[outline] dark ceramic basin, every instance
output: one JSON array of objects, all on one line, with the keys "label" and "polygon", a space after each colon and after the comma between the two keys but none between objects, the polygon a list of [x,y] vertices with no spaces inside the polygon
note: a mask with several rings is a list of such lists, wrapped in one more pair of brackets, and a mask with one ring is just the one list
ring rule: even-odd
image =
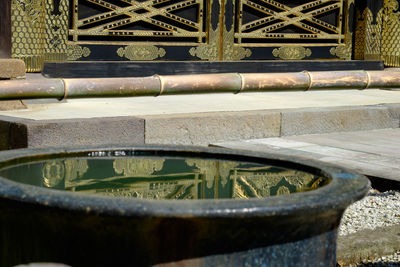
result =
[{"label": "dark ceramic basin", "polygon": [[342,169],[287,156],[227,150],[186,147],[150,146],[136,147],[115,147],[70,149],[14,150],[0,153],[0,264],[6,266],[30,262],[60,262],[74,266],[142,266],[162,264],[189,266],[334,266],[338,225],[346,207],[364,196],[370,184],[365,177],[350,173]]}]

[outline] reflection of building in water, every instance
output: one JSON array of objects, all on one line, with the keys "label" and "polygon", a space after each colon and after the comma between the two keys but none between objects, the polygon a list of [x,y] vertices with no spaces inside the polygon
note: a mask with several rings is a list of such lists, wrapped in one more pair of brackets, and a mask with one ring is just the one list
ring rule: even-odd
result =
[{"label": "reflection of building in water", "polygon": [[51,161],[47,161],[44,165],[42,169],[43,185],[47,187],[56,187],[65,177],[65,166],[62,160],[53,160]]},{"label": "reflection of building in water", "polygon": [[145,175],[149,175],[156,171],[160,171],[162,168],[165,160],[163,159],[139,159],[141,160],[133,159],[118,159],[114,160],[113,165],[115,172],[119,174],[123,174],[125,176]]},{"label": "reflection of building in water", "polygon": [[[201,182],[198,175],[194,175],[193,179],[187,180],[179,180],[179,179],[169,182],[162,179],[164,177],[148,177],[151,181],[142,182],[134,183],[130,184],[125,187],[121,188],[116,188],[96,189],[94,193],[110,196],[118,197],[131,198],[154,199],[198,199],[198,194],[197,185]],[[91,193],[90,191],[86,191],[87,193]]]},{"label": "reflection of building in water", "polygon": [[255,163],[246,163],[230,161],[171,158],[162,159],[146,158],[119,158],[115,159],[94,159],[88,160],[84,159],[48,160],[41,167],[43,186],[79,192],[119,197],[153,199],[195,199],[218,198],[258,198],[286,194],[313,189],[321,185],[322,179],[308,173],[263,165]]},{"label": "reflection of building in water", "polygon": [[[109,166],[109,170],[105,170],[106,164],[98,166],[96,173],[99,173],[100,169],[104,167],[103,174],[108,172],[108,175],[103,177],[84,177],[84,179],[76,180],[68,189],[73,191],[119,197],[154,199],[189,199],[198,198],[198,185],[201,181],[200,173],[196,170],[190,172],[178,164],[173,172],[163,170],[177,163],[165,164],[166,159],[142,158],[120,158],[110,160],[113,164]],[[183,162],[183,160],[178,161]]]},{"label": "reflection of building in water", "polygon": [[234,182],[233,198],[247,198],[256,197],[258,198],[276,195],[288,194],[311,189],[311,186],[317,178],[312,174],[299,171],[271,168],[267,168],[238,169],[229,177],[236,182]]},{"label": "reflection of building in water", "polygon": [[81,177],[87,172],[88,168],[88,164],[86,158],[81,160],[47,160],[42,169],[43,183],[46,187],[55,187],[60,184],[61,181],[65,181],[65,186],[69,186],[69,184],[72,181]]},{"label": "reflection of building in water", "polygon": [[238,162],[226,161],[215,161],[195,159],[187,159],[186,162],[189,166],[193,166],[198,168],[205,177],[207,188],[211,189],[213,187],[216,180],[217,179],[221,181],[222,186],[225,186],[227,184],[230,172],[239,164]]}]

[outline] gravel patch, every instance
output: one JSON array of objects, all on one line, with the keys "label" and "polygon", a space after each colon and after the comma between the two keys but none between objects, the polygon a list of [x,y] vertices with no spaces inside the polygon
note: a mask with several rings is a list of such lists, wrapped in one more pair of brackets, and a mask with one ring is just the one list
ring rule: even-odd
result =
[{"label": "gravel patch", "polygon": [[339,235],[347,235],[363,229],[374,229],[378,227],[386,227],[400,224],[400,191],[393,190],[385,192],[381,192],[371,189],[365,198],[351,205],[344,213],[339,230]]},{"label": "gravel patch", "polygon": [[383,266],[388,267],[396,267],[400,266],[400,251],[397,251],[397,252],[391,255],[383,256],[378,257],[371,260],[363,260],[361,263],[353,264],[348,265],[348,267],[379,267]]}]

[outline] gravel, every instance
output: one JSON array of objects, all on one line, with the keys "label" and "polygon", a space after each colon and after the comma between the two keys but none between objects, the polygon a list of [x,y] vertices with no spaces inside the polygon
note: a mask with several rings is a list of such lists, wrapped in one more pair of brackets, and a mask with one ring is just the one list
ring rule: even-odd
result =
[{"label": "gravel", "polygon": [[385,192],[381,192],[371,189],[365,198],[351,205],[344,213],[339,230],[339,235],[347,235],[363,229],[374,229],[378,227],[386,227],[400,224],[400,191],[393,190]]},{"label": "gravel", "polygon": [[363,260],[362,262],[355,264],[351,264],[347,266],[349,267],[376,267],[380,266],[391,267],[396,267],[400,266],[400,251],[398,251],[392,255],[378,257],[371,260]]}]

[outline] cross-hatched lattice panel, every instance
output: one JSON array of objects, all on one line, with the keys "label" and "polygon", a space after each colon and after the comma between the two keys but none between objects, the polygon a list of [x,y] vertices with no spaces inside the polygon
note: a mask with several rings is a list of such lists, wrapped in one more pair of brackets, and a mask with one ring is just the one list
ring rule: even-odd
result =
[{"label": "cross-hatched lattice panel", "polygon": [[237,0],[238,17],[236,17],[235,38],[235,43],[323,43],[339,44],[343,43],[345,38],[342,21],[344,0],[327,0],[307,1],[293,0],[289,1],[279,0]]},{"label": "cross-hatched lattice panel", "polygon": [[204,4],[204,0],[100,0],[73,0],[71,7],[71,12],[69,36],[70,41],[78,42],[83,41],[106,42],[114,41],[133,42],[147,41],[162,42],[180,42],[191,42],[202,43],[206,42],[205,9]]}]

